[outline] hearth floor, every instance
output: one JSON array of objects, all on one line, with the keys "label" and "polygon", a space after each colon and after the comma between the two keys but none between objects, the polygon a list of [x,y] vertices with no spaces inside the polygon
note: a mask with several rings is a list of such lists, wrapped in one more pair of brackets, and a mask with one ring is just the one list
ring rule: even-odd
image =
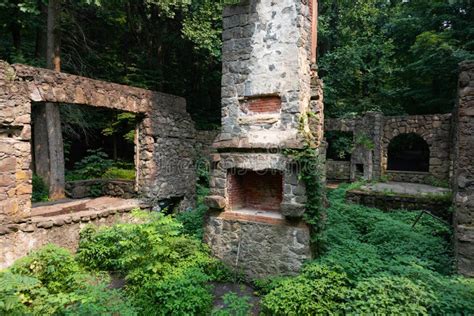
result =
[{"label": "hearth floor", "polygon": [[242,215],[255,216],[267,217],[275,219],[282,219],[284,218],[282,214],[278,212],[274,211],[270,211],[260,210],[248,208],[242,208],[240,209],[236,209],[229,212],[233,213],[242,214]]},{"label": "hearth floor", "polygon": [[143,202],[137,199],[125,199],[113,197],[99,197],[97,198],[89,198],[77,200],[66,199],[54,202],[38,203],[33,205],[30,217],[46,217],[58,215],[71,214],[86,211],[95,211],[112,210],[116,211],[127,210],[131,210],[137,208],[144,208]]}]

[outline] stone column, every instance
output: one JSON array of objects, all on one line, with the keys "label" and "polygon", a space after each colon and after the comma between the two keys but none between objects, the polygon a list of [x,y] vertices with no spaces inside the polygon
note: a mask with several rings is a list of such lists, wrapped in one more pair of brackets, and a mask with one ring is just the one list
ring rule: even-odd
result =
[{"label": "stone column", "polygon": [[454,167],[453,182],[454,204],[455,210],[454,215],[455,247],[458,273],[474,278],[474,164],[473,160],[474,154],[474,61],[467,61],[460,64],[460,73],[458,91],[458,99],[456,108],[453,117],[455,126],[454,131]]}]

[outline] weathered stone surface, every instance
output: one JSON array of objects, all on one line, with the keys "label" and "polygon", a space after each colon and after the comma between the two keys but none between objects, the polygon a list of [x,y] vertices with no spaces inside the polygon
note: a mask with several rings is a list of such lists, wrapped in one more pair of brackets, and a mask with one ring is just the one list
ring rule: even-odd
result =
[{"label": "weathered stone surface", "polygon": [[[327,161],[327,178],[333,180],[345,180],[349,178],[352,182],[362,176],[365,180],[375,180],[384,175],[393,181],[420,183],[430,183],[434,180],[448,181],[450,177],[452,142],[450,133],[452,125],[451,114],[442,114],[407,116],[385,116],[381,113],[375,112],[367,112],[363,116],[352,119],[326,119],[324,131],[340,131],[353,132],[354,146],[348,171],[346,162]],[[392,139],[399,135],[409,133],[415,133],[424,139],[428,145],[430,150],[429,165],[429,172],[421,172],[395,171],[387,170],[388,156],[388,147]],[[361,136],[371,141],[373,146],[369,148],[356,144]],[[364,173],[357,172],[361,165]]]},{"label": "weathered stone surface", "polygon": [[100,219],[95,215],[96,220],[85,223],[79,223],[80,219],[80,215],[77,216],[75,221],[71,221],[71,217],[66,217],[62,215],[44,218],[38,218],[39,222],[28,224],[21,224],[17,228],[10,226],[0,226],[0,259],[0,269],[6,268],[11,265],[14,261],[26,255],[30,252],[50,243],[66,248],[74,252],[78,246],[80,230],[88,224],[98,225],[96,226],[111,225],[120,222],[135,222],[138,220],[130,216],[129,211],[119,215],[109,216]]},{"label": "weathered stone surface", "polygon": [[305,206],[304,204],[300,204],[295,202],[296,203],[282,203],[280,207],[281,207],[281,213],[285,216],[291,218],[299,218],[303,216],[305,211]]},{"label": "weathered stone surface", "polygon": [[238,271],[242,271],[250,278],[258,278],[277,275],[289,275],[297,273],[305,261],[311,259],[310,238],[310,232],[307,226],[274,225],[252,221],[246,221],[228,220],[210,216],[206,224],[205,241],[210,245],[214,255]]},{"label": "weathered stone surface", "polygon": [[457,105],[453,115],[455,128],[454,139],[454,170],[453,174],[454,212],[455,246],[458,272],[466,276],[474,277],[474,165],[473,161],[474,153],[474,104],[472,97],[474,94],[474,61],[466,61],[460,65],[460,72]]},{"label": "weathered stone surface", "polygon": [[[185,209],[194,204],[195,196],[195,158],[194,139],[195,133],[194,124],[186,110],[186,103],[183,98],[133,87],[125,86],[23,65],[10,65],[0,60],[0,104],[2,108],[0,112],[0,198],[7,196],[7,201],[0,202],[0,217],[3,221],[26,216],[30,213],[31,203],[31,122],[31,102],[41,102],[64,103],[110,108],[139,114],[142,118],[137,130],[136,147],[137,176],[136,187],[132,191],[128,185],[108,185],[104,187],[106,194],[117,196],[132,196],[135,191],[146,200],[156,203],[161,200],[173,198],[181,199],[180,208]],[[86,196],[89,190],[79,186],[71,188],[72,196]]]},{"label": "weathered stone surface", "polygon": [[207,196],[204,201],[205,204],[211,209],[218,210],[222,210],[226,208],[227,204],[227,202],[225,198],[220,196],[214,196],[216,195],[212,196]]},{"label": "weathered stone surface", "polygon": [[[209,216],[206,225],[206,241],[211,247],[215,255],[250,277],[262,277],[272,275],[297,273],[304,261],[311,258],[309,229],[301,218],[305,210],[306,194],[305,184],[297,180],[301,167],[282,153],[284,149],[301,149],[306,145],[305,136],[312,138],[315,149],[322,153],[323,122],[322,83],[317,76],[316,66],[311,67],[312,55],[313,26],[317,18],[311,14],[310,5],[313,1],[279,0],[250,0],[225,8],[223,21],[222,128],[214,144],[219,153],[212,155],[211,162],[210,196],[207,201],[211,208],[224,208],[219,216]],[[294,218],[290,221],[285,219],[283,215]]]}]

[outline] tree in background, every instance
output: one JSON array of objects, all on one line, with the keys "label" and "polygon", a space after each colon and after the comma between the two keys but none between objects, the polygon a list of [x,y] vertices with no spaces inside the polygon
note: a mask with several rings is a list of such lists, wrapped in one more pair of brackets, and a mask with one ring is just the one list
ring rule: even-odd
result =
[{"label": "tree in background", "polygon": [[345,116],[371,110],[379,110],[389,115],[401,114],[447,113],[451,111],[454,104],[457,78],[457,66],[460,61],[474,57],[474,10],[472,1],[424,0],[359,0],[355,1],[341,0],[320,0],[320,13],[319,60],[320,72],[325,84],[325,107],[329,116]]}]

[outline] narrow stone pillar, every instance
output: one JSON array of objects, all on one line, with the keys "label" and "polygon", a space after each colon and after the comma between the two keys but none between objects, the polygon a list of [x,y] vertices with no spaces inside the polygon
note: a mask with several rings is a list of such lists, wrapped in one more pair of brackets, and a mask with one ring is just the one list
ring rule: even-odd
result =
[{"label": "narrow stone pillar", "polygon": [[453,181],[454,205],[455,209],[454,216],[455,244],[457,267],[459,273],[470,277],[474,277],[474,159],[474,61],[461,62],[458,90],[458,99],[456,108],[453,115],[454,125],[454,168]]}]

